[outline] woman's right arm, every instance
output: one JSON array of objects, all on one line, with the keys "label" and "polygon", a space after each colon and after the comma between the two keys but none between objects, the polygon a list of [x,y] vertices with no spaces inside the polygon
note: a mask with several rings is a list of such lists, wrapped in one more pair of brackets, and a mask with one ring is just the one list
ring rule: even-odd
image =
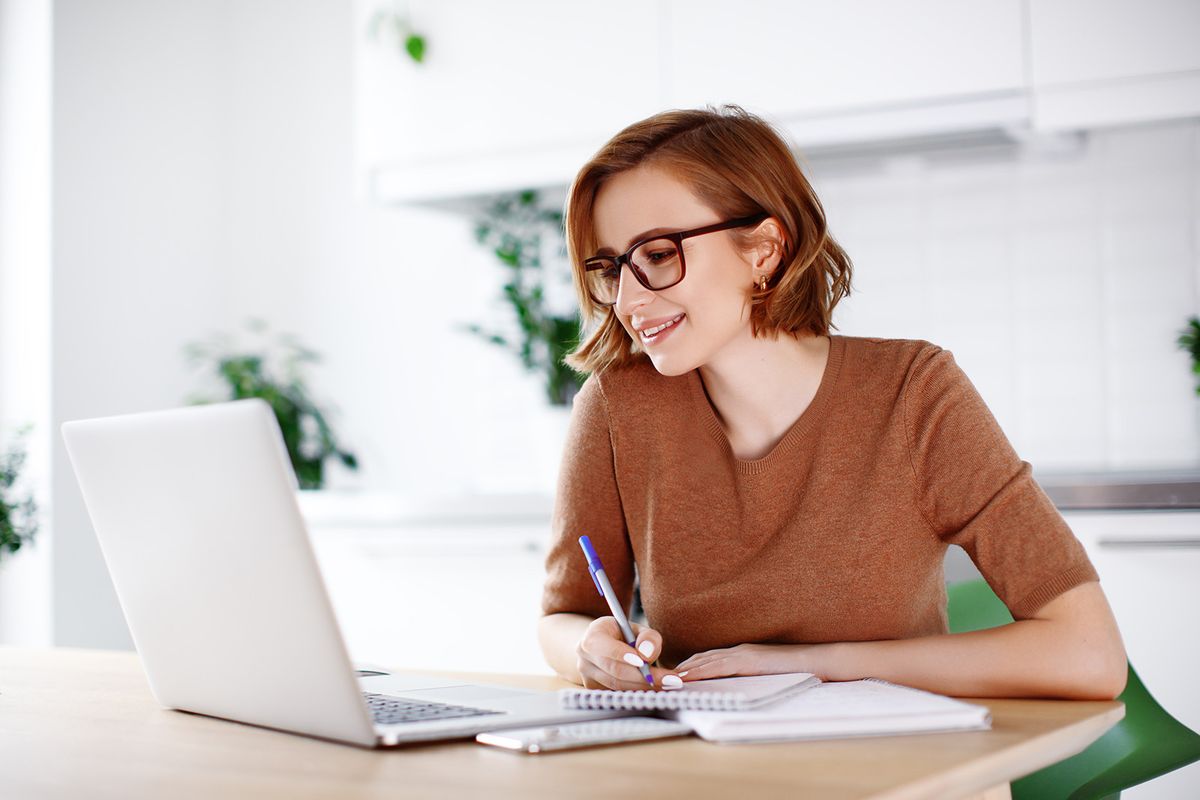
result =
[{"label": "woman's right arm", "polygon": [[542,652],[547,662],[558,675],[566,680],[582,685],[584,682],[579,668],[577,648],[593,618],[582,614],[559,612],[545,615],[539,619],[538,636]]},{"label": "woman's right arm", "polygon": [[[547,663],[564,679],[592,688],[647,689],[648,685],[638,669],[642,659],[652,663],[663,650],[659,633],[634,625],[635,643],[645,649],[640,653],[626,643],[604,600],[598,595],[577,538],[586,533],[603,560],[618,603],[628,609],[633,596],[634,560],[616,477],[614,446],[607,403],[597,375],[589,376],[575,399],[559,475],[551,526],[553,534],[546,560],[547,574],[538,629],[539,642]],[[668,671],[651,668],[657,686]]]}]

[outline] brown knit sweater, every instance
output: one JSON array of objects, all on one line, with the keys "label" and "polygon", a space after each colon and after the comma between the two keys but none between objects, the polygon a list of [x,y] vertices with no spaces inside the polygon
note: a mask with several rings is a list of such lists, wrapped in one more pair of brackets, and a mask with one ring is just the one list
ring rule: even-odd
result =
[{"label": "brown knit sweater", "polygon": [[809,407],[765,458],[736,459],[696,371],[664,378],[648,361],[590,376],[576,398],[558,484],[542,611],[607,615],[609,611],[592,583],[577,538],[588,533],[625,608],[631,603],[636,570],[648,623],[664,636],[663,664],[673,665],[695,652],[744,643],[806,643],[907,638],[947,632],[943,559],[948,543],[961,544],[1016,618],[1027,618],[1057,594],[1099,577],[1072,532],[1016,453],[977,391],[948,351],[926,341],[833,336],[821,385]]}]

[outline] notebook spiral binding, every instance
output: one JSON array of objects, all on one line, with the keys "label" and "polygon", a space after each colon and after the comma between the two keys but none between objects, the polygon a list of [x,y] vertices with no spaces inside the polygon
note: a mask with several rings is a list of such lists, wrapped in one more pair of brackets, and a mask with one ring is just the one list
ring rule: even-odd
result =
[{"label": "notebook spiral binding", "polygon": [[729,711],[746,710],[750,707],[745,696],[739,693],[721,692],[690,694],[668,692],[561,689],[559,693],[561,708],[600,710],[618,709],[623,710],[721,710]]}]

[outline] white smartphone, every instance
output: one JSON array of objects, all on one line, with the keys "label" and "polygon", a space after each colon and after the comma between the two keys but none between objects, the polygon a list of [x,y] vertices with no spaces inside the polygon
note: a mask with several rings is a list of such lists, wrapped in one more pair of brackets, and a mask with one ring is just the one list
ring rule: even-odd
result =
[{"label": "white smartphone", "polygon": [[476,735],[476,742],[531,754],[674,737],[690,734],[693,730],[687,725],[679,722],[651,717],[624,717],[608,719],[485,732]]}]

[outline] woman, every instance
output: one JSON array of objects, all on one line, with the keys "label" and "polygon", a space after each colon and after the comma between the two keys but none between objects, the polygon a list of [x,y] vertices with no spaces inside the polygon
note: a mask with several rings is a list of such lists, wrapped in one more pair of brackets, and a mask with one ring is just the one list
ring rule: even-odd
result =
[{"label": "woman", "polygon": [[[569,250],[584,316],[595,328],[571,357],[572,365],[591,373],[577,396],[559,481],[539,635],[545,657],[559,675],[590,688],[647,689],[638,667],[650,662],[656,687],[676,688],[686,679],[807,671],[831,681],[871,676],[951,695],[1112,699],[1122,691],[1127,673],[1123,643],[1091,562],[949,352],[926,341],[829,335],[831,310],[850,291],[851,261],[828,234],[823,209],[783,140],[762,120],[736,106],[659,113],[620,132],[581,170],[570,190],[566,212]],[[948,544],[961,544],[1015,616],[1012,624],[985,631],[948,635],[942,561]],[[590,579],[577,538],[589,534],[626,609],[637,576],[648,625],[637,629],[636,649],[625,643]]]}]

